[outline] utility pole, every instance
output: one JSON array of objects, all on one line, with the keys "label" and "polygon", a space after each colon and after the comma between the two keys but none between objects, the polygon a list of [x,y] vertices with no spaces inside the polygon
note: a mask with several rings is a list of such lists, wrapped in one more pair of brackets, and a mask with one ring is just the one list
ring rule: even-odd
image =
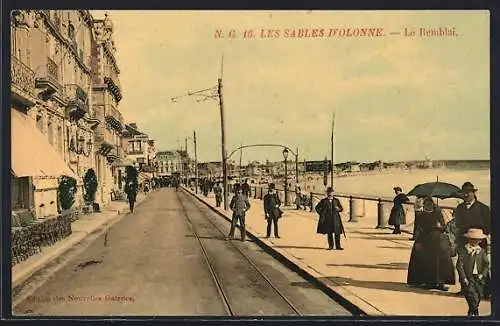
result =
[{"label": "utility pole", "polygon": [[219,102],[221,125],[221,149],[222,165],[223,175],[224,197],[224,209],[227,210],[228,208],[228,188],[227,161],[226,144],[225,133],[224,112],[223,89],[223,84],[222,80],[223,74],[223,65],[224,57],[222,54],[220,77],[219,75],[217,86],[212,87],[188,93],[184,95],[170,98],[172,102],[176,103],[178,99],[187,96],[198,96],[202,98],[196,102],[201,102],[209,99],[213,99],[218,98]]},{"label": "utility pole", "polygon": [[222,80],[223,72],[223,61],[224,57],[222,55],[221,66],[221,72],[220,77],[218,80],[218,85],[217,90],[218,94],[220,111],[221,127],[221,147],[222,161],[223,175],[224,197],[224,210],[228,210],[228,189],[227,162],[227,158],[225,138],[224,110],[223,93],[223,84]]},{"label": "utility pole", "polygon": [[295,164],[296,183],[298,186],[299,182],[299,176],[298,161],[298,157],[299,153],[298,151],[298,147],[296,147]]},{"label": "utility pole", "polygon": [[196,131],[193,131],[194,152],[195,158],[195,192],[198,193],[198,169],[197,152],[197,144],[196,135]]},{"label": "utility pole", "polygon": [[[239,165],[239,180],[241,184],[242,178],[242,171],[241,173],[242,167],[242,148],[240,148],[240,152]],[[242,147],[243,146],[241,142],[240,147]]]},{"label": "utility pole", "polygon": [[189,185],[190,183],[189,179],[191,178],[191,173],[193,173],[193,171],[191,169],[190,160],[188,152],[188,137],[185,137],[185,158],[186,156],[185,163],[187,172],[186,175],[186,185]]}]

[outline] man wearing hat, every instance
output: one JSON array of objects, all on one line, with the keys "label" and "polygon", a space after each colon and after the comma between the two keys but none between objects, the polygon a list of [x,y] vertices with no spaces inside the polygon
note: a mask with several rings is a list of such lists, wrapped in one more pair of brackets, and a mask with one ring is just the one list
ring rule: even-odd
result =
[{"label": "man wearing hat", "polygon": [[339,200],[334,197],[334,191],[332,187],[327,187],[327,197],[322,199],[316,206],[315,209],[320,216],[317,228],[317,233],[322,234],[326,234],[329,246],[327,250],[331,250],[334,249],[334,240],[333,235],[335,235],[335,250],[343,250],[340,243],[341,233],[345,233],[340,214],[344,210]]},{"label": "man wearing hat", "polygon": [[281,202],[277,193],[276,192],[274,182],[269,185],[268,193],[264,196],[263,200],[264,204],[264,211],[267,222],[266,238],[269,238],[271,234],[271,227],[274,223],[274,232],[275,238],[280,238],[278,228],[278,221],[282,214],[282,211],[280,210]]},{"label": "man wearing hat", "polygon": [[486,236],[481,228],[471,228],[463,235],[467,242],[464,246],[458,249],[458,258],[456,266],[459,275],[459,279],[462,286],[464,296],[467,301],[469,307],[468,316],[478,316],[479,314],[478,308],[482,297],[485,284],[489,274],[490,266],[486,251],[478,244],[486,238]]},{"label": "man wearing hat", "polygon": [[[476,194],[477,190],[471,182],[465,182],[462,187],[462,193],[464,201],[456,207],[455,211],[456,235],[456,244],[457,248],[462,247],[467,243],[467,238],[463,235],[471,228],[479,228],[487,235],[489,234],[490,224],[490,210],[488,206],[477,200]],[[487,253],[487,242],[485,237],[479,244]],[[462,294],[463,287],[459,293]]]},{"label": "man wearing hat", "polygon": [[[464,235],[467,230],[471,228],[481,228],[486,235],[489,235],[490,223],[490,210],[488,206],[477,200],[476,192],[477,190],[471,182],[465,182],[462,187],[462,191],[464,202],[458,205],[455,211],[455,215],[457,231],[457,246],[463,246],[467,242]],[[486,249],[486,238],[480,244],[482,248]]]}]

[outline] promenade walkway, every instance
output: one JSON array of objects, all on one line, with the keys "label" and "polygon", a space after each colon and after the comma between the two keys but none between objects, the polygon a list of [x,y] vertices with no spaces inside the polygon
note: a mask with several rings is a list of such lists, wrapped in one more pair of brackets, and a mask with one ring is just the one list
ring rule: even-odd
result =
[{"label": "promenade walkway", "polygon": [[[30,257],[26,260],[13,266],[12,269],[12,287],[15,288],[21,285],[25,282],[33,275],[44,268],[50,263],[54,261],[92,234],[108,229],[129,211],[128,201],[112,201],[108,207],[104,207],[100,213],[93,213],[81,216],[78,220],[72,222],[72,234],[65,238],[48,247],[44,247],[41,252]],[[140,204],[146,197],[143,193],[139,193],[137,199],[136,205]]]},{"label": "promenade walkway", "polygon": [[[369,315],[406,316],[465,316],[468,309],[465,299],[454,294],[459,291],[458,278],[456,286],[451,286],[448,292],[418,289],[406,285],[408,263],[413,242],[409,241],[411,234],[392,235],[390,229],[376,229],[376,217],[367,214],[356,223],[348,222],[348,214],[343,215],[347,238],[342,237],[343,251],[327,251],[327,236],[316,234],[317,214],[285,207],[283,217],[280,221],[280,239],[270,238],[265,240],[266,224],[263,212],[263,205],[261,199],[250,199],[252,207],[246,215],[247,230],[310,274],[318,279]],[[491,315],[491,302],[482,300],[479,311],[482,316]],[[214,208],[215,199],[211,193],[208,197],[198,197]],[[215,209],[229,217],[231,213],[224,211],[222,207]],[[307,284],[297,284],[297,286],[310,286]],[[234,236],[239,236],[238,230]]]}]

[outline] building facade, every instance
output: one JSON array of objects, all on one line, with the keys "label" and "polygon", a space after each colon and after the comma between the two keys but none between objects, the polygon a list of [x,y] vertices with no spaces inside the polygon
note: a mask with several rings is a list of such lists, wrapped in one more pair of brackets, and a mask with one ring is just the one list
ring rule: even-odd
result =
[{"label": "building facade", "polygon": [[[124,120],[116,109],[121,93],[117,76],[119,71],[114,58],[114,46],[109,54],[104,50],[112,44],[112,25],[107,17],[103,20],[94,20],[88,10],[17,10],[11,12],[11,75],[12,167],[12,209],[30,209],[35,217],[56,216],[60,211],[58,196],[58,185],[62,175],[73,177],[77,183],[74,207],[83,205],[83,177],[92,168],[98,176],[100,188],[96,201],[106,205],[110,198],[105,193],[111,178],[107,178],[101,157],[119,156],[123,151],[118,125],[107,116],[115,117],[118,122]],[[107,152],[103,155],[102,142],[110,139],[115,146],[115,152]],[[110,73],[110,61],[115,73]]]},{"label": "building facade", "polygon": [[[29,77],[30,88],[35,84],[31,99],[24,101],[21,112],[29,116],[54,150],[76,175],[79,190],[75,199],[76,205],[82,204],[82,192],[83,176],[93,165],[93,131],[97,123],[93,118],[90,102],[91,84],[91,47],[94,34],[91,15],[88,10],[27,10],[12,12],[11,34],[12,56],[12,93],[16,93],[16,84],[21,81],[24,75]],[[57,197],[58,175],[32,175],[32,181],[34,188],[34,201],[35,213],[37,217],[57,215]]]},{"label": "building facade", "polygon": [[120,71],[115,57],[116,49],[113,39],[113,24],[106,14],[104,19],[93,20],[95,31],[95,40],[92,47],[92,83],[94,116],[100,122],[95,131],[96,154],[95,159],[96,173],[99,184],[97,197],[99,202],[105,205],[112,199],[111,192],[122,190],[122,174],[120,165],[125,157],[122,141],[124,128],[122,115],[118,107],[122,97],[122,92],[119,80]]},{"label": "building facade", "polygon": [[171,176],[176,173],[181,173],[182,169],[182,163],[181,156],[179,151],[170,150],[168,151],[158,151],[156,157],[157,166],[156,168],[156,172],[159,177],[164,177]]}]

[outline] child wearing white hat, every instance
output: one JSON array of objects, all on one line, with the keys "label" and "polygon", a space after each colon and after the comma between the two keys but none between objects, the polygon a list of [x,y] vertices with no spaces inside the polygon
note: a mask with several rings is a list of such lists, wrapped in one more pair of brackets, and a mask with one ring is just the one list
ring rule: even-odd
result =
[{"label": "child wearing white hat", "polygon": [[481,229],[471,228],[464,235],[467,240],[466,244],[463,248],[459,249],[456,267],[459,275],[459,279],[463,289],[464,295],[469,307],[468,316],[479,316],[479,306],[483,293],[484,286],[489,274],[490,265],[486,251],[478,245],[486,236]]}]

